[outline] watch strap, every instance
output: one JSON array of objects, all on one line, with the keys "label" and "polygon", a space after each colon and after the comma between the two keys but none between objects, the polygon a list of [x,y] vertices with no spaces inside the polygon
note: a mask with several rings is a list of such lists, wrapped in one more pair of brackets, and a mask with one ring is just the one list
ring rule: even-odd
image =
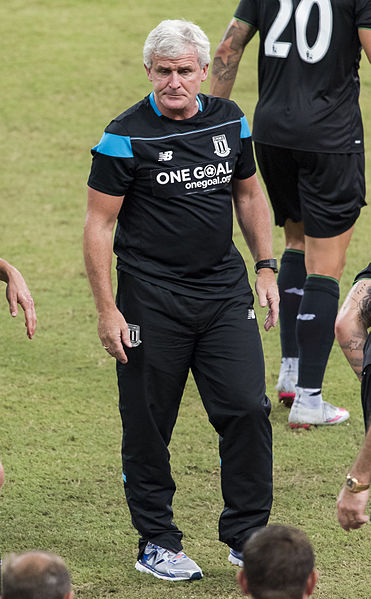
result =
[{"label": "watch strap", "polygon": [[276,274],[278,272],[277,261],[277,259],[273,258],[269,258],[271,259],[265,259],[258,261],[255,265],[255,273],[257,273],[259,269],[265,268],[269,268],[273,270]]},{"label": "watch strap", "polygon": [[346,480],[346,486],[349,491],[353,493],[358,493],[366,490],[370,488],[370,484],[362,484],[358,482],[357,478],[351,476],[351,474],[348,474]]}]

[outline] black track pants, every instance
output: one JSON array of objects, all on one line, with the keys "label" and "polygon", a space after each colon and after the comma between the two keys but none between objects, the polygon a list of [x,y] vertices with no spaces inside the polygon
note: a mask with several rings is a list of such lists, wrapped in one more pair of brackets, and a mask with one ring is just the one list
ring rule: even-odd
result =
[{"label": "black track pants", "polygon": [[210,421],[220,437],[221,476],[222,490],[225,506],[220,518],[219,539],[240,552],[244,542],[254,531],[267,524],[272,502],[272,477],[271,426],[269,420],[270,402],[265,393],[264,364],[260,337],[251,304],[252,295],[220,300],[208,300],[184,296],[120,272],[118,278],[117,305],[129,323],[140,325],[142,344],[127,351],[128,361],[126,365],[117,362],[117,369],[120,398],[119,404],[123,427],[122,455],[125,492],[133,523],[141,535],[139,556],[148,540],[176,552],[182,548],[181,542],[182,534],[173,521],[172,501],[175,485],[171,475],[168,447],[188,373],[191,369]]}]

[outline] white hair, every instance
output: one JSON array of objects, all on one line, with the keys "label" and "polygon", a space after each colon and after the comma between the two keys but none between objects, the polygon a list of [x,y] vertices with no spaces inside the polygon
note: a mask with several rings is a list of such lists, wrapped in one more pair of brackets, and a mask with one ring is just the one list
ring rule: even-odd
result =
[{"label": "white hair", "polygon": [[210,44],[208,38],[199,26],[191,22],[183,20],[164,20],[155,28],[148,35],[143,48],[143,55],[144,63],[147,68],[151,68],[153,55],[169,58],[178,58],[189,51],[190,47],[194,48],[197,52],[198,56],[198,61],[201,68],[210,63]]}]

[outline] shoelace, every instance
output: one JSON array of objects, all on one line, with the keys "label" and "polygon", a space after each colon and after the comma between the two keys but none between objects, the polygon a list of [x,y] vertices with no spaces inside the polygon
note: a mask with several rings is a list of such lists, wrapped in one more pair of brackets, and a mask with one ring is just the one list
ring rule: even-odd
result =
[{"label": "shoelace", "polygon": [[169,562],[173,564],[178,563],[186,559],[186,554],[185,556],[184,552],[180,552],[176,554],[173,552],[166,550],[165,550],[164,554],[166,554],[166,558]]},{"label": "shoelace", "polygon": [[164,548],[158,547],[160,546],[155,546],[155,548],[157,552],[156,561],[165,561],[165,560],[171,563],[178,563],[183,560],[187,558],[183,551],[176,554],[173,552]]}]

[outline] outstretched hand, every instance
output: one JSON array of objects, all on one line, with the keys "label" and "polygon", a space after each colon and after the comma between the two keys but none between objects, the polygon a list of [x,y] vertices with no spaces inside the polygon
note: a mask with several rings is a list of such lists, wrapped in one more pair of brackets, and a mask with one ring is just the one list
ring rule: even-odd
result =
[{"label": "outstretched hand", "polygon": [[18,303],[24,311],[25,317],[25,324],[28,337],[32,339],[36,329],[37,318],[33,299],[26,283],[20,272],[14,267],[7,264],[6,274],[3,279],[7,282],[6,293],[6,297],[8,301],[10,313],[12,317],[16,317],[18,313]]},{"label": "outstretched hand", "polygon": [[268,304],[268,312],[265,319],[264,328],[267,332],[272,327],[277,325],[279,313],[279,294],[275,276],[273,271],[268,268],[258,270],[255,287],[258,297],[260,307],[266,307]]}]

